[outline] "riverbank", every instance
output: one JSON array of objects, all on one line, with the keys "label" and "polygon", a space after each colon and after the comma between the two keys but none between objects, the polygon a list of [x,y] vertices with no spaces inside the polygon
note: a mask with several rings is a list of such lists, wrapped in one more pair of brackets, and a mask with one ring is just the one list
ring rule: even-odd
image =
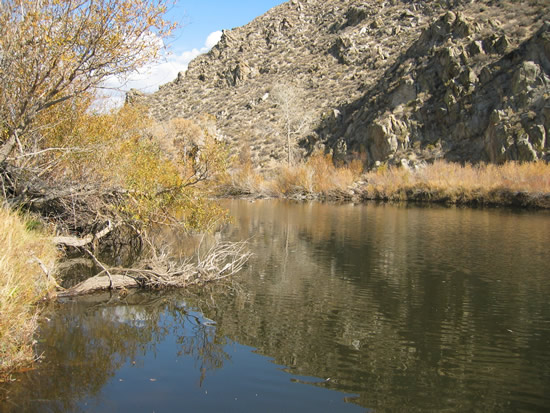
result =
[{"label": "riverbank", "polygon": [[294,166],[281,166],[268,173],[262,174],[247,165],[242,166],[235,170],[225,182],[220,183],[216,194],[224,196],[241,196],[362,202],[367,200],[425,202],[473,206],[499,206],[550,209],[550,165],[544,162],[522,163],[509,162],[502,165],[487,164],[467,165],[440,161],[425,165],[417,169],[402,167],[381,166],[376,170],[364,173],[359,163],[336,167],[328,156],[314,156],[306,163]]},{"label": "riverbank", "polygon": [[39,230],[31,229],[33,221],[26,221],[15,212],[0,207],[0,381],[8,380],[11,372],[33,362],[35,355],[33,349],[34,336],[38,323],[39,310],[37,303],[55,289],[56,283],[52,273],[58,254],[55,246],[48,235]]},{"label": "riverbank", "polygon": [[[417,169],[398,167],[381,167],[374,171],[363,173],[360,161],[338,167],[334,166],[330,157],[319,155],[311,158],[305,163],[294,166],[284,166],[265,174],[261,174],[248,165],[238,167],[216,186],[216,195],[226,196],[300,199],[361,202],[370,200],[426,202],[476,206],[483,205],[550,209],[550,166],[545,163],[509,163],[502,165],[461,165],[439,161]],[[41,232],[28,229],[29,225],[16,213],[1,209],[0,214],[0,274],[0,379],[8,377],[9,372],[32,361],[34,357],[32,343],[37,324],[38,310],[35,303],[55,289],[55,281],[50,274],[57,255],[55,245]],[[142,286],[152,282],[158,287],[159,279],[169,280],[164,284],[174,286],[192,284],[197,277],[191,275],[205,273],[216,274],[212,279],[226,278],[226,256],[222,254],[222,259],[208,271],[198,271],[171,266],[154,272],[149,262],[145,269],[133,268],[132,278],[125,278]],[[90,281],[97,284],[81,286],[65,294],[81,294],[98,289],[123,288],[116,284],[117,274],[129,272],[126,268],[104,267],[104,271]],[[246,261],[246,255],[239,250],[232,255]],[[185,273],[185,278],[173,277]],[[221,256],[215,252],[212,257]]]}]

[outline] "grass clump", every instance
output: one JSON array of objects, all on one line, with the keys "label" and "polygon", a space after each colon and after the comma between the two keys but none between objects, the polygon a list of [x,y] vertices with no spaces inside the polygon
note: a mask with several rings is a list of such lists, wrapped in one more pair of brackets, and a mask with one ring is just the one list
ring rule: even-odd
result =
[{"label": "grass clump", "polygon": [[415,171],[404,168],[382,168],[377,171],[368,172],[365,177],[367,184],[363,191],[363,196],[368,199],[399,200],[412,200],[442,202],[461,204],[481,204],[504,205],[531,206],[545,208],[550,208],[550,165],[544,162],[528,163],[521,163],[511,162],[500,165],[490,164],[464,165],[442,161],[437,161]]},{"label": "grass clump", "polygon": [[550,165],[544,162],[521,163],[511,162],[502,165],[488,164],[459,164],[440,160],[430,164],[425,164],[417,169],[383,165],[377,169],[363,173],[360,158],[347,165],[335,166],[330,155],[316,154],[303,163],[290,166],[282,164],[267,173],[261,173],[252,167],[250,162],[234,167],[227,180],[218,185],[218,193],[222,195],[249,195],[261,197],[304,198],[312,199],[355,200],[417,201],[470,205],[493,205],[550,208]]},{"label": "grass clump", "polygon": [[220,195],[229,196],[245,196],[249,195],[264,196],[269,196],[273,195],[271,185],[269,185],[265,178],[252,164],[249,160],[248,160],[236,166],[217,183],[215,192]]},{"label": "grass clump", "polygon": [[349,164],[338,167],[334,165],[331,155],[315,154],[309,158],[306,162],[297,165],[281,167],[274,182],[276,191],[286,196],[312,194],[318,197],[338,197],[344,193],[351,184],[359,177],[362,172],[362,163],[359,161],[354,161]]},{"label": "grass clump", "polygon": [[317,198],[330,198],[334,199],[345,197],[347,188],[360,177],[363,170],[362,162],[359,160],[353,161],[348,165],[338,167],[333,164],[332,156],[318,153],[313,155],[304,162],[291,165],[281,163],[271,170],[261,173],[253,167],[250,161],[239,164],[227,175],[225,180],[219,183],[217,192],[221,195],[250,195],[264,197],[277,197],[294,198],[298,197]]},{"label": "grass clump", "polygon": [[41,267],[51,270],[54,266],[57,256],[57,251],[54,245],[45,234],[36,230],[29,230],[26,223],[19,215],[4,208],[0,208],[0,381],[6,380],[11,372],[33,361],[35,357],[32,346],[34,334],[36,330],[39,312],[36,303],[55,289],[55,282],[51,275],[47,275]]}]

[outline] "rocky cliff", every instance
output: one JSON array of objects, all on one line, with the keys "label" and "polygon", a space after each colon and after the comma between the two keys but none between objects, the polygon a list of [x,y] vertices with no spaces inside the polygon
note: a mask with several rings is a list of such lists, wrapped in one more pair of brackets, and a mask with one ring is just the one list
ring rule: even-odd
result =
[{"label": "rocky cliff", "polygon": [[187,71],[152,95],[128,94],[128,100],[146,103],[155,119],[165,120],[177,117],[192,118],[208,112],[216,117],[218,129],[236,151],[246,152],[257,165],[268,167],[272,162],[285,159],[285,135],[279,101],[274,98],[274,89],[284,87],[297,91],[298,102],[293,102],[295,114],[309,120],[307,128],[296,130],[296,141],[302,157],[316,150],[324,150],[343,160],[361,155],[368,166],[386,162],[411,166],[438,158],[463,161],[550,160],[550,3],[546,0],[517,1],[337,0],[290,0],[244,26],[224,32],[221,40],[210,52],[195,59]]}]

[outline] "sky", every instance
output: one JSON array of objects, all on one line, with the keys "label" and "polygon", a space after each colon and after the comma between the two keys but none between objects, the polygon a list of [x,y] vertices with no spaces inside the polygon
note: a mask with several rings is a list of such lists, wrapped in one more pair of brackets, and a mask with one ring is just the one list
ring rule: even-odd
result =
[{"label": "sky", "polygon": [[107,106],[119,106],[123,101],[125,92],[132,88],[148,93],[158,90],[159,86],[175,79],[180,71],[185,71],[189,62],[199,54],[208,52],[219,40],[223,29],[230,29],[244,25],[261,15],[273,7],[282,4],[285,0],[178,0],[175,5],[171,6],[167,14],[168,19],[178,23],[179,27],[170,38],[166,39],[165,43],[168,48],[168,54],[159,62],[147,67],[140,68],[137,73],[133,73],[125,79],[110,78],[105,83],[105,93],[109,96]]}]

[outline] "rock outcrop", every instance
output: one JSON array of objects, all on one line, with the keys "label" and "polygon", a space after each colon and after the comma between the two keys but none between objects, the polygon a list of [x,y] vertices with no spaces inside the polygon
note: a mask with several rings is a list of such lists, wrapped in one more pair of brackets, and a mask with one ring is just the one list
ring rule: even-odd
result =
[{"label": "rock outcrop", "polygon": [[244,146],[257,166],[269,167],[271,161],[284,160],[286,153],[280,115],[269,91],[282,84],[303,90],[300,107],[314,121],[298,138],[302,155],[306,156],[315,150],[325,150],[344,160],[363,154],[369,167],[384,162],[404,164],[428,161],[442,157],[454,161],[489,162],[550,160],[550,20],[550,5],[546,0],[525,2],[503,1],[347,0],[292,0],[271,10],[245,26],[224,32],[221,40],[210,52],[195,59],[186,72],[151,95],[145,96],[133,92],[127,101],[146,103],[155,119],[164,120],[177,117],[193,118],[208,112],[216,117],[219,130],[237,152]]}]

